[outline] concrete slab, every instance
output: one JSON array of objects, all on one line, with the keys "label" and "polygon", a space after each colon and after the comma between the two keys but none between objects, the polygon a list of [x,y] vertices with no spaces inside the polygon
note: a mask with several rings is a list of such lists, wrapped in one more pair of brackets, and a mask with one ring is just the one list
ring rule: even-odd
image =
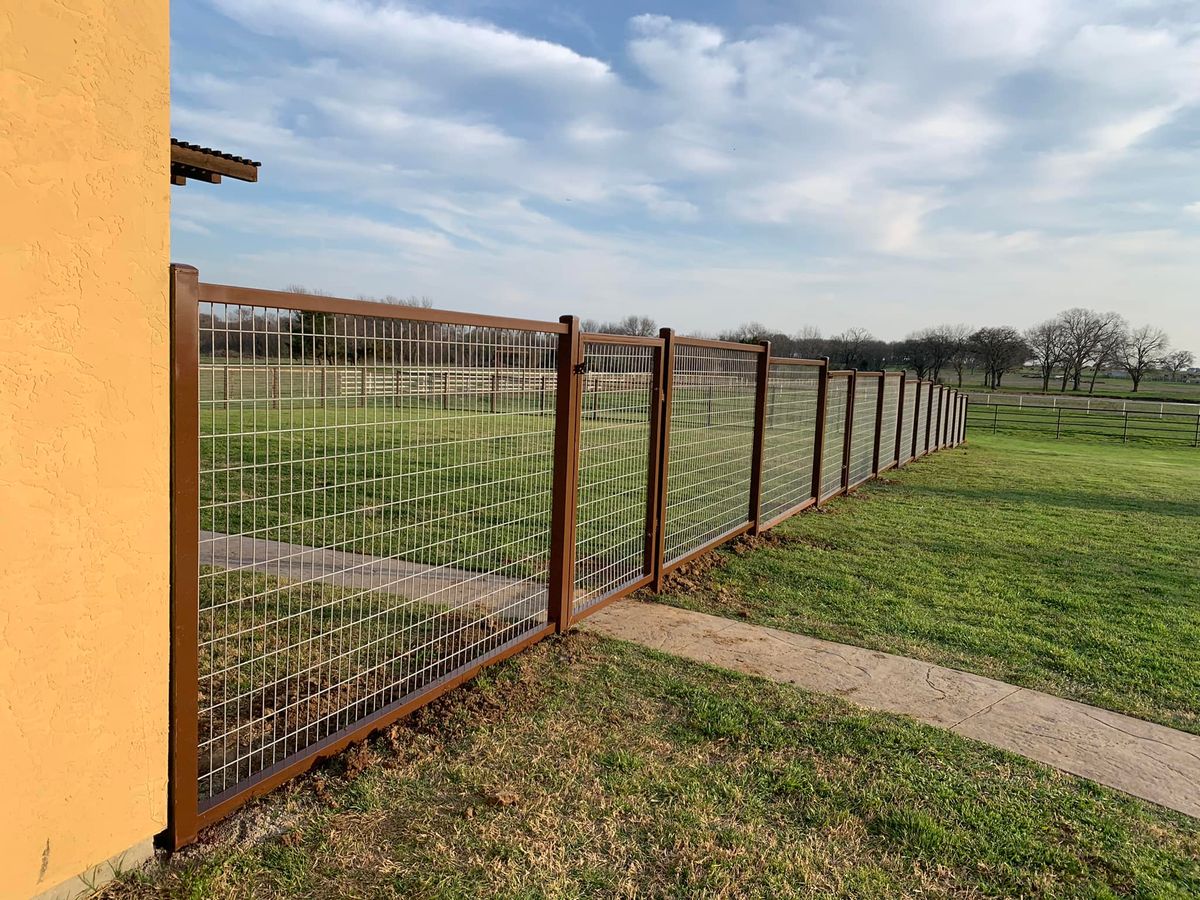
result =
[{"label": "concrete slab", "polygon": [[1200,818],[1200,737],[988,678],[906,658],[658,604],[624,600],[608,607],[583,622],[582,627],[675,655],[841,697],[867,708],[902,714],[968,736],[1173,809]]},{"label": "concrete slab", "polygon": [[547,585],[535,579],[521,579],[445,566],[435,566],[389,557],[376,557],[338,549],[313,547],[266,539],[201,530],[199,549],[200,565],[232,570],[254,570],[290,583],[323,582],[357,592],[368,590],[391,594],[446,608],[484,607],[496,616],[513,621],[546,620]]},{"label": "concrete slab", "polygon": [[1200,737],[1152,723],[1023,688],[955,726],[953,730],[1066,771],[1200,818]]}]

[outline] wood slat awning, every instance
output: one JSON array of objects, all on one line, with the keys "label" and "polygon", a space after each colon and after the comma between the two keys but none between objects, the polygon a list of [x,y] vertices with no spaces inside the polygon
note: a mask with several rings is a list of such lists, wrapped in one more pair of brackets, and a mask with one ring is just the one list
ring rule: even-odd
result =
[{"label": "wood slat awning", "polygon": [[217,184],[224,176],[255,183],[261,163],[220,151],[171,138],[171,184],[176,185],[185,185],[189,179]]}]

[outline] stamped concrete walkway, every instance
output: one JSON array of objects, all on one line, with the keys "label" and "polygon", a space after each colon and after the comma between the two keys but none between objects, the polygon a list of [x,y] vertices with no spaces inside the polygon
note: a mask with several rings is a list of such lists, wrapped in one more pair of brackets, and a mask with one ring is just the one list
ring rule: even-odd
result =
[{"label": "stamped concrete walkway", "polygon": [[905,714],[1196,817],[1200,818],[1200,737],[995,680],[902,657],[652,603],[625,600],[612,605],[585,621],[582,627],[687,658],[845,698],[864,707]]}]

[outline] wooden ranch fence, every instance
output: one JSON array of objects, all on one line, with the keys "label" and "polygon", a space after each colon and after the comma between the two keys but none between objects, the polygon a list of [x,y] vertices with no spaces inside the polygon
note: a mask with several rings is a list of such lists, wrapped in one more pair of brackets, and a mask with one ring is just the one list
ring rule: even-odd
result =
[{"label": "wooden ranch fence", "polygon": [[769,347],[679,337],[667,328],[654,338],[583,334],[575,316],[544,322],[429,310],[201,283],[194,267],[172,266],[172,703],[169,840],[177,848],[240,805],[496,663],[641,587],[659,588],[667,573],[738,535],[767,528],[920,456],[964,441],[967,399],[955,391],[899,373],[831,371],[827,360],[774,359]]}]

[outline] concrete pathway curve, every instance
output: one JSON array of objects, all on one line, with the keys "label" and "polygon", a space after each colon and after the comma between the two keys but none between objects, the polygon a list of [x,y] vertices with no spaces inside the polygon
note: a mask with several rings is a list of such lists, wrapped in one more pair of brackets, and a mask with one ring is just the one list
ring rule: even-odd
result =
[{"label": "concrete pathway curve", "polygon": [[583,622],[582,627],[690,659],[845,698],[864,707],[905,714],[1196,817],[1200,819],[1200,736],[1194,735],[995,680],[902,657],[652,603],[626,600],[606,608]]}]

